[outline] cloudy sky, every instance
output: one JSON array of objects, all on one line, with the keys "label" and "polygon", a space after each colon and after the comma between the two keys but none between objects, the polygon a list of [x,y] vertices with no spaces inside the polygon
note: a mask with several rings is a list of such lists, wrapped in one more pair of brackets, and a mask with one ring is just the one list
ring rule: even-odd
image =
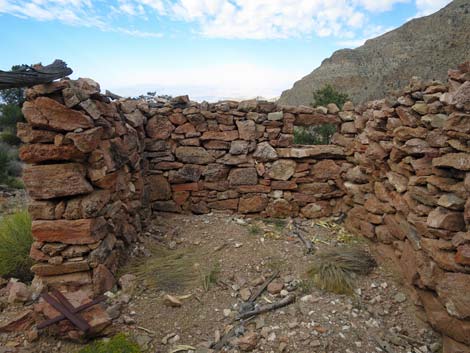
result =
[{"label": "cloudy sky", "polygon": [[401,25],[412,18],[431,14],[448,4],[450,0],[0,0],[0,69],[6,70],[15,64],[49,63],[58,58],[65,60],[75,72],[73,77],[91,77],[101,83],[102,87],[123,95],[137,95],[151,90],[163,94],[189,94],[194,100],[262,96],[269,98],[279,96],[283,90],[291,87],[294,82],[309,73],[336,50],[344,47],[353,48],[361,45],[364,41]]}]

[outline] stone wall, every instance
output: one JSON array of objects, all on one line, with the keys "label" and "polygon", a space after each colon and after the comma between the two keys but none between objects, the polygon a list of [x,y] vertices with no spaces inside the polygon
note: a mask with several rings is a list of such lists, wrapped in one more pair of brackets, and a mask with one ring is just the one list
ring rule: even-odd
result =
[{"label": "stone wall", "polygon": [[99,94],[99,85],[92,80],[80,79],[76,81],[64,80],[50,84],[37,86],[27,91],[27,99],[22,110],[28,123],[18,125],[18,135],[24,144],[20,149],[20,158],[27,164],[24,170],[23,179],[30,198],[29,210],[33,220],[32,230],[35,241],[31,249],[31,257],[37,262],[31,269],[36,275],[34,285],[39,287],[52,286],[70,290],[80,287],[98,294],[110,289],[115,285],[114,275],[119,264],[119,252],[134,241],[141,230],[140,209],[143,190],[142,163],[144,132],[142,123],[127,117],[120,105]]},{"label": "stone wall", "polygon": [[[341,120],[336,114],[328,114],[326,109],[315,110],[309,107],[278,107],[273,103],[253,101],[223,102],[215,104],[200,104],[187,102],[187,107],[170,104],[158,109],[146,125],[147,138],[144,158],[148,161],[146,181],[149,190],[147,203],[156,211],[177,212],[189,211],[198,214],[208,213],[214,210],[228,210],[245,214],[259,213],[271,217],[304,216],[310,218],[324,217],[339,212],[345,192],[340,176],[342,172],[346,172],[352,165],[346,162],[343,147],[333,145],[292,148],[294,125],[314,125],[324,123],[340,124]],[[331,111],[336,113],[338,108],[331,107]]]},{"label": "stone wall", "polygon": [[400,261],[405,279],[416,288],[420,300],[432,325],[446,336],[444,352],[458,352],[456,341],[470,345],[470,151],[470,61],[455,70],[449,70],[449,79],[447,84],[435,82],[424,83],[415,78],[396,101],[376,101],[368,103],[348,116],[343,116],[344,120],[350,120],[347,134],[337,139],[337,143],[343,145],[351,156],[350,160],[355,166],[346,173],[344,185],[348,191],[344,202],[351,208],[347,214],[346,224],[349,229],[370,238],[393,246]]},{"label": "stone wall", "polygon": [[[378,100],[356,107],[347,102],[341,112],[333,105],[323,108],[281,106],[265,101],[221,102],[214,104],[190,102],[186,95],[167,101],[156,99],[146,100],[112,99],[99,93],[99,85],[88,79],[68,80],[34,87],[27,92],[28,99],[23,110],[28,123],[19,125],[19,135],[25,144],[21,147],[21,158],[28,164],[24,173],[24,180],[31,199],[30,210],[33,217],[33,234],[36,240],[30,254],[38,263],[33,267],[38,285],[90,288],[99,293],[112,287],[120,252],[138,237],[142,222],[152,211],[205,213],[221,210],[272,217],[300,216],[314,218],[345,214],[347,229],[391,246],[402,265],[404,277],[415,289],[431,323],[444,334],[447,352],[457,351],[458,344],[470,345],[470,200],[470,62],[449,71],[449,80],[446,84],[413,79],[400,98],[393,100]],[[330,146],[293,146],[294,125],[308,126],[334,122],[339,127]]]}]

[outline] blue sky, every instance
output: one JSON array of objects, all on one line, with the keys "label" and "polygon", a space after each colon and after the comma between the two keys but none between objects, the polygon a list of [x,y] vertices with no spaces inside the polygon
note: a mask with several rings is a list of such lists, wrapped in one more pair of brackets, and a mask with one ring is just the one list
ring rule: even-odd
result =
[{"label": "blue sky", "polygon": [[188,94],[195,100],[263,96],[269,98],[279,96],[283,89],[290,88],[295,81],[308,74],[337,49],[358,47],[366,39],[374,37],[399,26],[412,18],[431,14],[448,4],[450,0],[0,0],[0,69],[6,70],[15,64],[51,63],[56,57],[65,60],[74,71],[73,77],[90,77],[99,82],[103,88],[124,95],[137,95],[151,90],[163,94]]}]

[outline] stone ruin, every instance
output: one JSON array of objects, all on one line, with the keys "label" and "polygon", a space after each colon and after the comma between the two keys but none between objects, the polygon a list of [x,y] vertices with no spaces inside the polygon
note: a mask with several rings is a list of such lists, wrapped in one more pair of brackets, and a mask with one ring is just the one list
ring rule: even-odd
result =
[{"label": "stone ruin", "polygon": [[[344,214],[348,230],[389,246],[401,265],[404,278],[414,288],[417,303],[423,307],[432,326],[444,335],[444,352],[468,351],[470,344],[470,129],[470,61],[451,71],[446,84],[413,79],[399,98],[378,100],[356,107],[348,102],[340,112],[334,104],[324,108],[281,106],[271,102],[252,100],[240,102],[226,101],[213,104],[191,102],[186,95],[166,101],[114,99],[100,93],[100,86],[90,79],[64,80],[29,88],[23,110],[27,123],[18,125],[18,135],[24,143],[19,155],[26,164],[24,180],[30,199],[29,210],[33,219],[33,234],[35,241],[31,249],[35,288],[58,288],[73,294],[77,289],[92,296],[111,289],[116,281],[114,276],[130,244],[137,240],[145,222],[153,212],[189,212],[200,214],[221,210],[268,217],[295,217],[318,218]],[[339,128],[330,145],[294,146],[294,126],[312,126],[331,122]]]}]

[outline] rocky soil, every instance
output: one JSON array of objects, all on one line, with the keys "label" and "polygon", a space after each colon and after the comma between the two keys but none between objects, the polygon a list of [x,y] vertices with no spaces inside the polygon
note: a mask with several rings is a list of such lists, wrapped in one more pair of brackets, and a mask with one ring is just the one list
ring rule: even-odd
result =
[{"label": "rocky soil", "polygon": [[[121,274],[120,289],[109,293],[108,312],[114,320],[111,332],[129,332],[148,352],[171,352],[186,345],[193,347],[196,352],[213,352],[208,347],[219,339],[237,323],[235,319],[248,297],[275,271],[279,271],[279,275],[256,301],[260,305],[279,301],[295,294],[295,303],[248,320],[236,330],[223,351],[230,352],[250,351],[255,352],[412,352],[416,353],[437,352],[440,347],[440,339],[422,319],[395,271],[394,264],[381,252],[379,266],[369,275],[358,279],[354,296],[349,296],[327,293],[316,288],[310,282],[306,273],[315,254],[306,254],[304,244],[290,233],[291,225],[264,219],[246,219],[221,213],[198,216],[176,215],[157,217],[132,254],[146,261],[151,261],[151,245],[162,244],[176,251],[183,249],[204,254],[204,259],[212,265],[217,264],[219,271],[206,291],[201,281],[172,291],[153,286],[150,281],[134,281],[132,271]],[[379,260],[377,255],[383,248],[349,234],[335,222],[302,221],[311,230],[309,236],[317,251],[343,244],[355,244],[367,249]],[[29,330],[27,334],[0,334],[0,352],[77,352],[81,346],[67,342],[61,342],[41,336],[38,340]],[[1,315],[6,315],[22,307],[9,306]]]}]

